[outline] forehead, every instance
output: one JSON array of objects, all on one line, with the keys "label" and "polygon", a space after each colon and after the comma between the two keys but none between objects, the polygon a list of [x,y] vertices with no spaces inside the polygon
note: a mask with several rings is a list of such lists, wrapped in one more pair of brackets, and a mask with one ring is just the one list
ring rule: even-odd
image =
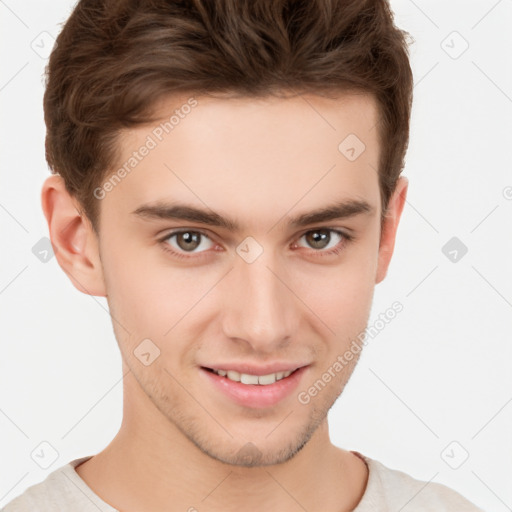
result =
[{"label": "forehead", "polygon": [[302,212],[309,206],[316,208],[346,198],[363,198],[378,208],[379,198],[377,173],[379,152],[377,128],[378,108],[373,96],[362,94],[346,94],[334,99],[309,94],[288,98],[271,97],[259,98],[216,98],[201,96],[185,96],[167,98],[157,105],[158,121],[124,131],[119,137],[120,159],[107,178],[124,166],[124,176],[107,195],[106,201],[120,211],[132,211],[145,203],[178,200],[219,211],[236,210],[236,214],[263,218],[270,213],[269,206],[287,212],[296,204]]}]

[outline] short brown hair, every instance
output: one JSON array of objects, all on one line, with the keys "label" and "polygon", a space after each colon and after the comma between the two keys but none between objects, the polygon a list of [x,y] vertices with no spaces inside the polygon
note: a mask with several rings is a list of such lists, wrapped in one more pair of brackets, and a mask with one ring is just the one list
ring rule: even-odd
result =
[{"label": "short brown hair", "polygon": [[92,194],[115,163],[118,130],[153,121],[152,110],[158,101],[170,95],[188,93],[199,95],[231,93],[248,97],[275,95],[287,90],[297,93],[337,94],[354,90],[374,94],[379,106],[378,132],[381,150],[378,173],[383,216],[402,169],[408,142],[413,83],[408,56],[408,34],[395,26],[388,0],[79,0],[59,35],[46,68],[46,90],[44,96],[44,112],[47,129],[46,156],[50,169],[63,177],[68,192],[75,196],[97,232],[99,228],[99,200]]}]

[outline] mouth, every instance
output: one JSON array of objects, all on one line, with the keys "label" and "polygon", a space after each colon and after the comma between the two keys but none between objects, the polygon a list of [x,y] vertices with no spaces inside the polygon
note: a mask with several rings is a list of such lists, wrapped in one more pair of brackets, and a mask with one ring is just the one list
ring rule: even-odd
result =
[{"label": "mouth", "polygon": [[200,367],[200,373],[206,380],[207,388],[237,404],[245,407],[262,409],[275,406],[289,397],[298,386],[309,365],[290,370],[286,370],[260,375],[218,368]]},{"label": "mouth", "polygon": [[256,385],[265,386],[273,384],[287,377],[296,372],[300,367],[293,370],[281,371],[264,375],[259,375],[244,373],[234,370],[212,369],[214,368],[201,367],[205,370],[226,378],[234,382],[240,382],[246,385]]}]

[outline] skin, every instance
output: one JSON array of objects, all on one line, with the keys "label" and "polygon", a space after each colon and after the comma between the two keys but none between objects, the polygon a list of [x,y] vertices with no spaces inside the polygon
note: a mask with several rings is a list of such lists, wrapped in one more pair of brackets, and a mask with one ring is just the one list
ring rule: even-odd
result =
[{"label": "skin", "polygon": [[[349,347],[368,322],[375,285],[384,279],[394,248],[396,232],[407,193],[408,179],[400,177],[381,231],[378,176],[377,106],[372,96],[345,94],[334,100],[314,95],[265,99],[196,97],[198,104],[101,202],[99,237],[95,233],[76,200],[66,192],[61,176],[50,176],[43,185],[42,203],[57,261],[80,292],[107,298],[123,363],[124,417],[118,434],[104,450],[77,468],[78,475],[104,500],[121,511],[307,511],[337,512],[353,510],[362,498],[369,476],[365,463],[351,453],[330,443],[327,413],[344,388],[357,363],[358,355],[307,404],[299,403],[297,393],[308,389]],[[260,409],[238,405],[207,383],[198,366],[221,361],[261,364],[274,361],[309,363],[297,390],[274,406]],[[142,218],[131,213],[140,206],[158,200],[184,202],[236,220],[242,226],[239,233],[190,221]],[[366,200],[373,208],[372,213],[316,224],[299,229],[288,226],[289,217],[316,210],[341,199]],[[145,140],[157,123],[124,131],[119,138],[120,166]],[[321,228],[338,229],[355,235],[337,254],[320,256],[341,241],[333,231],[329,243],[315,246],[310,233]],[[366,144],[366,150],[352,163],[338,149],[339,143],[352,132]],[[164,235],[179,228],[200,230],[207,234],[195,248]],[[263,247],[263,253],[250,264],[237,254],[236,247],[249,235]],[[160,356],[146,367],[132,352],[147,337],[160,349]],[[161,103],[159,110],[165,119],[188,98],[173,97]],[[244,460],[239,451],[250,442],[256,447]],[[190,258],[179,259],[163,249],[165,245]]]}]

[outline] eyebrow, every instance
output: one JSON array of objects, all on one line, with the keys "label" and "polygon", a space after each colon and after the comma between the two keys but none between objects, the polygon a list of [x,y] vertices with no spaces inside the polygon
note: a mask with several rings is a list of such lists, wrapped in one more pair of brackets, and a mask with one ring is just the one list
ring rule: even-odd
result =
[{"label": "eyebrow", "polygon": [[[157,202],[142,205],[131,213],[146,219],[180,220],[189,221],[222,228],[238,234],[242,228],[235,220],[222,216],[218,213],[177,202],[169,203]],[[338,202],[310,212],[300,214],[288,219],[288,225],[293,228],[298,228],[317,223],[348,218],[363,214],[370,216],[376,209],[364,200],[351,199]]]}]

